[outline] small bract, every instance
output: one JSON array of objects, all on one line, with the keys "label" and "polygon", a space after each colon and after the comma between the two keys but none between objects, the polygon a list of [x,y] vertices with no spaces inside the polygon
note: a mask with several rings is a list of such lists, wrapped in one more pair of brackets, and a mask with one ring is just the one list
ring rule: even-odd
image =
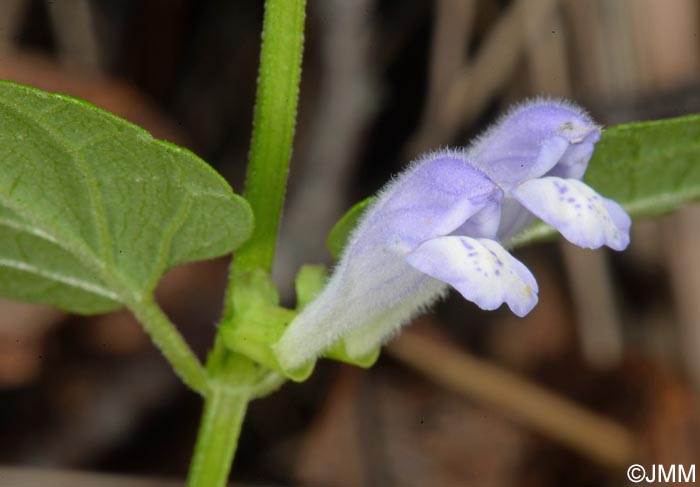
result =
[{"label": "small bract", "polygon": [[281,365],[289,369],[299,368],[341,340],[349,357],[362,358],[397,332],[403,325],[445,293],[449,285],[482,309],[493,310],[505,302],[518,317],[528,314],[538,301],[538,285],[530,271],[501,246],[538,217],[556,228],[570,242],[585,248],[609,247],[618,251],[628,247],[631,219],[618,204],[599,195],[581,181],[600,134],[600,129],[582,109],[566,101],[536,100],[515,108],[465,150],[441,150],[423,156],[381,190],[376,202],[369,207],[353,232],[337,266],[325,289],[296,317],[273,348]]}]

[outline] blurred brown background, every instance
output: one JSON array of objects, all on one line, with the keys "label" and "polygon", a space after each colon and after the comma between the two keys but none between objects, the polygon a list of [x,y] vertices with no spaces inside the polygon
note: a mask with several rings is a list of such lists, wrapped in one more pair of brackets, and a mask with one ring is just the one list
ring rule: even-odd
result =
[{"label": "blurred brown background", "polygon": [[[562,242],[532,246],[517,253],[540,282],[540,304],[522,320],[503,310],[483,312],[454,294],[390,345],[370,372],[324,361],[308,383],[288,386],[251,406],[231,478],[266,485],[363,486],[609,486],[625,484],[629,464],[694,464],[700,457],[700,254],[700,209],[689,207],[656,221],[634,223],[631,247],[624,253],[582,251]],[[330,262],[324,243],[328,229],[352,203],[371,194],[421,151],[443,145],[463,145],[512,103],[536,95],[566,96],[584,104],[603,125],[700,112],[700,2],[685,0],[309,0],[307,37],[297,137],[275,275],[287,303],[292,304],[291,281],[302,262]],[[167,0],[5,0],[0,3],[0,77],[85,98],[201,155],[241,191],[252,116],[263,1]],[[0,300],[0,466],[0,485],[176,485],[186,474],[201,407],[200,399],[181,385],[127,312],[89,318],[66,315],[55,310]],[[228,262],[223,259],[172,270],[158,290],[161,304],[202,357],[211,341],[220,310]],[[46,469],[95,471],[92,477]]]}]

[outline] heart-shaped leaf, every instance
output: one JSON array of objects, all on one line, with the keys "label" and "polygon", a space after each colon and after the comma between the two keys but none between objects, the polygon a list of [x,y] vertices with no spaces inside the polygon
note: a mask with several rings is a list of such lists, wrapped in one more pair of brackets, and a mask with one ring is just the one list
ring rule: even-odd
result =
[{"label": "heart-shaped leaf", "polygon": [[171,267],[190,261],[212,258],[229,253],[250,235],[253,218],[247,201],[235,194],[223,178],[194,154],[171,144],[153,139],[146,131],[83,101],[6,82],[0,82],[0,295],[37,303],[52,304],[69,311],[88,314],[108,311],[139,300],[150,294],[163,274]]}]

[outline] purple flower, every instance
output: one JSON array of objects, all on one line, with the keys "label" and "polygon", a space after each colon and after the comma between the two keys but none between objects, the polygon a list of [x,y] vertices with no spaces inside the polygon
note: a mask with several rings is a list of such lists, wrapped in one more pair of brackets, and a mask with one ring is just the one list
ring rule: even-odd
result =
[{"label": "purple flower", "polygon": [[290,370],[301,366],[341,341],[349,358],[365,357],[399,330],[401,326],[444,294],[450,285],[482,309],[492,310],[504,303],[518,316],[525,316],[538,302],[538,286],[530,271],[501,246],[538,217],[553,226],[569,241],[584,248],[597,248],[605,245],[620,251],[629,244],[630,218],[618,204],[601,196],[581,181],[601,129],[575,104],[540,99],[515,108],[466,150],[441,150],[424,156],[387,185],[359,222],[326,288],[297,316],[274,347],[279,363]]}]

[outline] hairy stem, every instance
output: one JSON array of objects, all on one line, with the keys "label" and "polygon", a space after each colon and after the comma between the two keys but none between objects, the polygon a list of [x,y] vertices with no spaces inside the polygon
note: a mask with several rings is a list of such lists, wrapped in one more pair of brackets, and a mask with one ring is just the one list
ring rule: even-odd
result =
[{"label": "hairy stem", "polygon": [[249,270],[260,268],[270,271],[272,265],[287,181],[296,119],[304,35],[305,0],[266,0],[262,45],[253,132],[244,195],[251,205],[255,216],[255,228],[252,236],[236,254],[236,268]]},{"label": "hairy stem", "polygon": [[[241,271],[264,270],[267,274],[271,270],[286,188],[296,117],[304,36],[305,0],[266,0],[254,123],[244,195],[252,207],[255,217],[255,228],[251,237],[236,254],[235,269],[231,269],[223,320],[224,324],[234,316],[233,287],[241,284],[235,277]],[[272,390],[281,384],[282,378],[247,358],[227,350],[219,335],[207,363],[207,371],[211,379],[204,412],[188,481],[190,487],[219,487],[226,484],[235,453],[241,426],[248,403],[255,396]]]},{"label": "hairy stem", "polygon": [[205,405],[188,479],[188,487],[220,487],[226,485],[231,468],[248,402],[258,396],[259,383],[264,383],[270,374],[246,357],[234,353],[227,350],[221,338],[217,337],[213,348],[207,360],[207,371],[210,378],[209,391],[205,400]]},{"label": "hairy stem", "polygon": [[202,395],[206,395],[208,387],[208,378],[205,369],[180,333],[150,296],[128,304],[129,308],[148,334],[153,342],[165,357],[181,380],[190,388]]},{"label": "hairy stem", "polygon": [[235,453],[242,424],[245,414],[249,398],[243,391],[232,390],[226,387],[214,386],[206,399],[195,451],[187,482],[188,487],[216,487],[226,485]]}]

